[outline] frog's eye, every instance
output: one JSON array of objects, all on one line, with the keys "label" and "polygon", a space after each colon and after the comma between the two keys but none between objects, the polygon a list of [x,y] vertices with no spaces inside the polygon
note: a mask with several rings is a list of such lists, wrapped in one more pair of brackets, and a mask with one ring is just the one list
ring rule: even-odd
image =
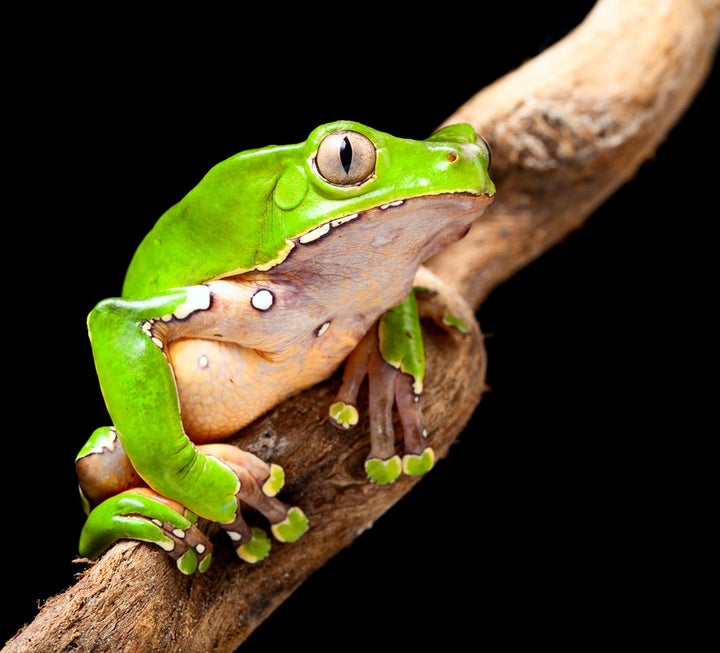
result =
[{"label": "frog's eye", "polygon": [[357,185],[365,181],[374,173],[376,160],[376,149],[372,141],[364,135],[357,132],[346,130],[339,130],[327,135],[319,144],[316,157],[316,166],[319,173],[325,180],[334,185]]}]

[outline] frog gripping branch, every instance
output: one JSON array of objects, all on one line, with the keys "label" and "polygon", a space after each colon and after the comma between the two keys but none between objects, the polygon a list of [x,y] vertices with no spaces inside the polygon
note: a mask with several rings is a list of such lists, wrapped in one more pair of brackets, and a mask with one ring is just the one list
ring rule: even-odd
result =
[{"label": "frog gripping branch", "polygon": [[[80,554],[93,559],[119,538],[149,541],[167,551],[183,574],[206,571],[212,560],[212,544],[196,524],[199,517],[216,522],[230,536],[239,558],[254,563],[268,555],[271,541],[263,529],[246,523],[242,509],[249,506],[266,519],[276,540],[291,543],[304,535],[309,523],[300,507],[287,505],[277,496],[284,484],[283,468],[223,441],[286,398],[328,378],[347,360],[342,386],[328,413],[333,423],[345,429],[358,422],[357,394],[366,376],[372,437],[365,469],[371,481],[384,485],[404,473],[421,476],[433,466],[434,454],[427,441],[419,400],[425,370],[420,319],[428,316],[460,334],[464,325],[445,313],[428,288],[416,288],[416,277],[426,259],[463,237],[493,199],[494,187],[488,175],[489,150],[468,124],[450,125],[421,141],[397,138],[354,122],[342,121],[317,127],[303,144],[247,150],[215,166],[188,195],[164,214],[141,243],[129,267],[121,297],[101,301],[88,316],[88,327],[99,381],[113,425],[97,429],[77,456],[76,465],[87,520],[80,538]],[[395,452],[392,412],[396,409],[405,435],[402,456]]]}]

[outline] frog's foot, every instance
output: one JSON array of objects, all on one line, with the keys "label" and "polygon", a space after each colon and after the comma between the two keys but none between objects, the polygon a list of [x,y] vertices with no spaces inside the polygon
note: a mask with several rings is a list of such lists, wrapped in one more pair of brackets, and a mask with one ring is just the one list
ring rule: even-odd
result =
[{"label": "frog's foot", "polygon": [[193,513],[186,511],[179,505],[146,488],[136,488],[108,498],[91,511],[81,533],[79,551],[81,556],[94,559],[116,541],[122,539],[133,539],[154,543],[168,553],[174,560],[179,570],[185,574],[202,573],[209,568],[212,558],[212,545],[205,535],[195,526],[196,517]]},{"label": "frog's foot", "polygon": [[221,528],[226,531],[232,542],[237,555],[243,560],[250,563],[255,563],[265,558],[269,554],[271,546],[271,541],[263,529],[256,527],[250,527],[245,521],[238,510],[238,516],[235,521],[229,524],[221,524]]},{"label": "frog's foot", "polygon": [[242,514],[242,507],[246,504],[261,514],[269,521],[272,533],[279,542],[294,542],[306,532],[308,527],[308,520],[300,508],[286,504],[275,496],[284,484],[284,472],[279,465],[266,463],[256,456],[231,445],[223,444],[212,444],[199,447],[206,453],[210,453],[222,459],[233,471],[240,481],[240,488],[237,493],[238,511],[235,520],[229,524],[220,524],[232,541],[238,556],[247,562],[254,563],[264,559],[269,553],[271,546],[270,538],[261,528],[249,526]]},{"label": "frog's foot", "polygon": [[197,448],[203,452],[219,458],[227,463],[240,467],[247,471],[261,488],[263,494],[269,497],[275,497],[283,487],[285,482],[285,474],[282,467],[274,463],[268,463],[252,453],[229,444],[216,443],[203,445]]}]

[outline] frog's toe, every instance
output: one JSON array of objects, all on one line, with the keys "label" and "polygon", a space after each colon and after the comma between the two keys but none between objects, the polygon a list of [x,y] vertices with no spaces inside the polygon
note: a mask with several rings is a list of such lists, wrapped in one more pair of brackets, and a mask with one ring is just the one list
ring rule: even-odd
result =
[{"label": "frog's toe", "polygon": [[236,548],[236,552],[239,557],[246,562],[253,564],[262,560],[268,556],[271,548],[271,541],[266,532],[262,529],[257,527],[252,527],[249,539],[247,541]]},{"label": "frog's toe", "polygon": [[[172,522],[152,518],[151,523],[160,530],[160,536],[156,538],[146,537],[142,539],[154,543],[167,552],[170,557],[174,560],[177,567],[183,574],[190,575],[196,572],[203,573],[209,568],[212,560],[212,545],[205,535],[190,521],[185,527],[178,523],[174,518]],[[133,519],[129,515],[124,519]],[[195,516],[191,514],[193,521]]]},{"label": "frog's toe", "polygon": [[[169,534],[175,545],[172,550],[167,551],[175,561],[176,565],[181,572],[187,575],[191,575],[197,571],[203,573],[210,567],[212,559],[212,546],[209,541],[201,531],[193,525],[183,531],[174,527]],[[165,526],[166,532],[169,526]]]},{"label": "frog's toe", "polygon": [[210,567],[212,559],[212,554],[208,552],[204,555],[199,553],[196,549],[188,548],[184,553],[177,557],[175,561],[178,569],[185,575],[191,575],[196,572],[203,573]]},{"label": "frog's toe", "polygon": [[330,406],[329,411],[329,415],[333,424],[344,429],[348,429],[357,424],[359,420],[359,414],[357,409],[354,405],[341,401],[337,401]]},{"label": "frog's toe", "polygon": [[403,464],[399,455],[395,455],[388,459],[372,458],[367,459],[364,466],[368,478],[374,483],[381,485],[390,484],[397,480],[401,473],[403,468]]},{"label": "frog's toe", "polygon": [[465,335],[470,333],[470,327],[459,317],[451,313],[444,313],[439,323],[440,325],[448,331],[456,331],[461,334]]},{"label": "frog's toe", "polygon": [[[416,287],[416,296],[418,304],[419,314],[424,318],[430,318],[439,326],[449,333],[458,333],[465,336],[471,332],[471,328],[467,321],[462,318],[460,314],[465,307],[459,306],[448,297],[446,293],[440,292],[438,288]],[[427,275],[427,271],[423,270],[423,276]],[[436,279],[431,285],[438,283]]]},{"label": "frog's toe", "polygon": [[299,507],[295,506],[289,509],[285,519],[272,525],[271,528],[273,534],[278,541],[285,542],[294,542],[304,535],[308,528],[308,520],[306,516]]},{"label": "frog's toe", "polygon": [[262,486],[262,490],[265,495],[269,497],[273,497],[277,495],[284,485],[285,481],[285,475],[284,470],[279,464],[272,463],[270,466],[270,472],[268,477]]},{"label": "frog's toe", "polygon": [[403,467],[403,472],[408,475],[415,476],[421,476],[431,470],[434,465],[435,457],[434,451],[431,447],[427,447],[421,454],[405,454],[402,461]]}]

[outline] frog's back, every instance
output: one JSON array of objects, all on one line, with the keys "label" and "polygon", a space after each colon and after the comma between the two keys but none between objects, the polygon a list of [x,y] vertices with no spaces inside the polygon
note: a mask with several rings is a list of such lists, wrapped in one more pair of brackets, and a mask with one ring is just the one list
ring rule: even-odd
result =
[{"label": "frog's back", "polygon": [[137,249],[126,274],[122,293],[124,297],[146,297],[170,288],[191,286],[212,279],[251,270],[271,259],[285,244],[285,235],[272,218],[272,192],[277,179],[278,157],[282,148],[271,147],[243,152],[215,165],[194,189],[162,215]]},{"label": "frog's back", "polygon": [[[232,250],[214,249],[210,243],[211,235],[193,224],[191,209],[184,200],[164,213],[136,250],[126,274],[122,293],[124,297],[141,297],[152,296],[165,289],[195,285],[216,277],[230,269],[248,269],[252,263],[240,254],[233,255]],[[232,234],[228,233],[228,239],[232,239]]]}]

